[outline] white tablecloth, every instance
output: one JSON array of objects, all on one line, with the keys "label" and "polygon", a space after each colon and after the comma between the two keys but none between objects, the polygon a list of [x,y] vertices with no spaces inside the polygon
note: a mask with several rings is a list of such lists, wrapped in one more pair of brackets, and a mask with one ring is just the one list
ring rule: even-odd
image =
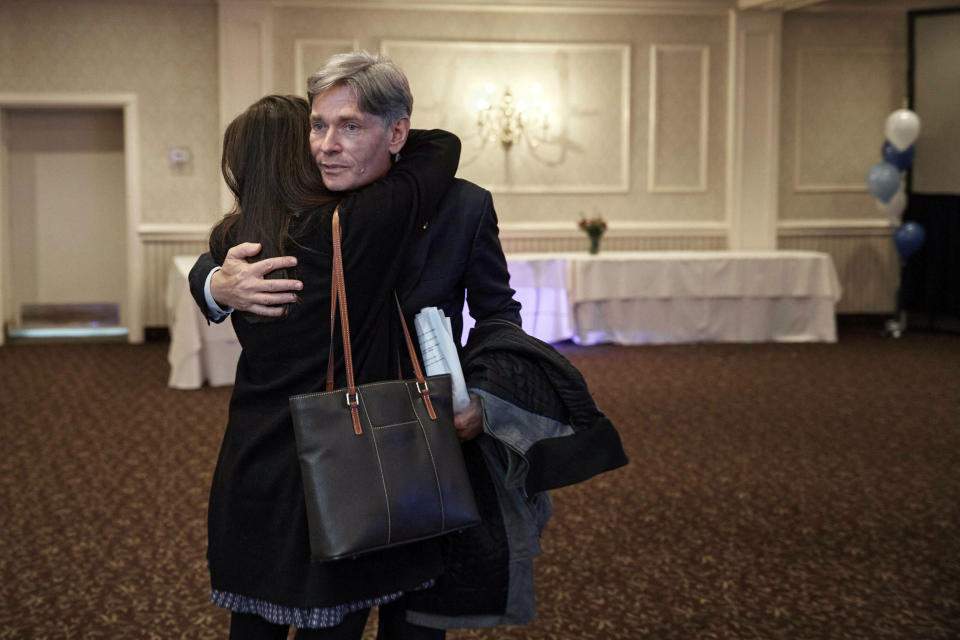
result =
[{"label": "white tablecloth", "polygon": [[563,341],[570,338],[574,332],[573,319],[569,289],[569,261],[563,257],[539,257],[532,254],[528,256],[517,256],[508,260],[508,267],[510,274],[510,284],[516,290],[515,299],[522,304],[521,314],[524,329],[529,333],[547,342]]},{"label": "white tablecloth", "polygon": [[[525,331],[549,343],[570,339],[585,345],[607,342],[633,344],[718,341],[723,342],[836,342],[835,306],[842,293],[834,265],[826,253],[798,251],[742,252],[727,251],[663,252],[632,252],[511,254],[506,256]],[[196,256],[176,256],[170,267],[166,301],[170,320],[171,343],[168,357],[171,367],[169,386],[179,388],[232,384],[240,347],[229,321],[216,325],[207,323],[189,293],[187,276]],[[464,310],[464,336],[474,322]]]},{"label": "white tablecloth", "polygon": [[739,252],[729,251],[645,252],[624,252],[541,254],[512,254],[507,256],[512,285],[518,292],[524,329],[547,342],[571,339],[581,344],[608,342],[630,344],[681,342],[836,341],[835,305],[842,292],[832,260],[825,253],[799,251]]},{"label": "white tablecloth", "polygon": [[205,381],[212,386],[231,385],[234,381],[236,366],[241,349],[229,319],[220,324],[208,323],[196,305],[190,293],[187,277],[190,269],[196,260],[197,256],[174,256],[169,270],[166,297],[166,305],[170,330],[170,345],[167,358],[171,368],[168,386],[183,389],[200,388]]}]

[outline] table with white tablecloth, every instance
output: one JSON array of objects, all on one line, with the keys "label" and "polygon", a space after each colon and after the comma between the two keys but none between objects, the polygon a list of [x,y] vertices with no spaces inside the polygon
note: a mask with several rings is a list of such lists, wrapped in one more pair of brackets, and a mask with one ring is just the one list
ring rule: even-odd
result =
[{"label": "table with white tablecloth", "polygon": [[765,341],[800,342],[836,342],[835,306],[842,292],[833,262],[827,254],[807,251],[662,251],[611,252],[592,255],[585,253],[512,254],[507,256],[512,285],[517,291],[525,330],[548,343],[566,339],[582,344],[612,343],[631,344],[686,342],[754,342]]},{"label": "table with white tablecloth", "polygon": [[168,358],[171,369],[168,385],[173,388],[186,389],[199,388],[206,382],[212,386],[231,385],[234,381],[236,366],[241,350],[230,320],[217,324],[209,323],[198,308],[189,291],[188,274],[198,256],[184,256],[173,257],[168,274],[166,298],[170,335]]},{"label": "table with white tablecloth", "polygon": [[511,287],[515,290],[515,298],[522,306],[521,312],[523,327],[529,333],[546,342],[555,342],[569,339],[573,334],[574,328],[570,302],[569,279],[569,260],[562,256],[553,256],[549,254],[531,254],[508,257],[508,266]]},{"label": "table with white tablecloth", "polygon": [[[508,254],[507,260],[525,331],[549,343],[568,340],[587,345],[602,343],[637,344],[691,342],[836,342],[835,306],[842,292],[833,262],[826,253],[800,251],[641,251],[633,252]],[[240,347],[229,321],[217,325],[207,323],[188,292],[187,275],[196,257],[176,256],[171,264],[167,294],[171,339],[168,358],[171,365],[170,386],[180,388],[232,384]],[[474,322],[464,310],[464,337]]]}]

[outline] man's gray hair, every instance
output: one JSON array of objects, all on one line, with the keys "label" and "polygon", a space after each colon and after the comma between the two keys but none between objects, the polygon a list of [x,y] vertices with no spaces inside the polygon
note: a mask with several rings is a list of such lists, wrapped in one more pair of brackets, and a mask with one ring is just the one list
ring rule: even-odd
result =
[{"label": "man's gray hair", "polygon": [[380,117],[386,126],[412,114],[413,99],[406,76],[400,68],[389,59],[379,55],[375,56],[365,51],[357,51],[350,53],[333,55],[324,66],[309,77],[307,81],[307,93],[309,102],[312,106],[314,97],[337,86],[348,86],[354,91],[358,106],[361,111]]}]

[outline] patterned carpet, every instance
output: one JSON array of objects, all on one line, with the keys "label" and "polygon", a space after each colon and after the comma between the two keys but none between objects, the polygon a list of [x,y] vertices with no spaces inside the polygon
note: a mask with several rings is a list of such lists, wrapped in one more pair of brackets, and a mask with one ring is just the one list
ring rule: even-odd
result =
[{"label": "patterned carpet", "polygon": [[[529,627],[449,633],[449,638],[565,639],[646,638],[689,640],[855,638],[947,639],[960,637],[960,340],[956,335],[911,333],[895,341],[863,328],[843,330],[837,345],[686,345],[643,347],[560,347],[584,373],[599,403],[621,430],[630,466],[552,494],[556,513],[544,535],[545,554],[536,564],[540,613]],[[228,616],[208,603],[204,561],[206,496],[226,414],[229,388],[177,391],[166,388],[165,343],[138,345],[5,346],[0,352],[0,638],[66,639],[226,638]]]}]

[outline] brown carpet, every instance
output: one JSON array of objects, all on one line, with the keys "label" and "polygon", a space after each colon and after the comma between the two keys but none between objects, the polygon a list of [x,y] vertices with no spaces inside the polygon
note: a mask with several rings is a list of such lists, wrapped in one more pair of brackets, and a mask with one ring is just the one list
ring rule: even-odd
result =
[{"label": "brown carpet", "polygon": [[[956,335],[909,333],[898,341],[881,337],[874,329],[843,330],[838,345],[687,345],[644,347],[560,347],[585,374],[599,403],[620,429],[632,465],[554,494],[555,514],[544,535],[545,555],[536,562],[540,615],[529,627],[450,633],[449,638],[584,639],[601,638],[750,639],[865,638],[943,639],[960,637],[960,339]],[[208,603],[204,561],[206,496],[226,415],[229,389],[169,390],[164,344],[5,346],[0,354],[0,638],[225,638],[228,615]]]}]

